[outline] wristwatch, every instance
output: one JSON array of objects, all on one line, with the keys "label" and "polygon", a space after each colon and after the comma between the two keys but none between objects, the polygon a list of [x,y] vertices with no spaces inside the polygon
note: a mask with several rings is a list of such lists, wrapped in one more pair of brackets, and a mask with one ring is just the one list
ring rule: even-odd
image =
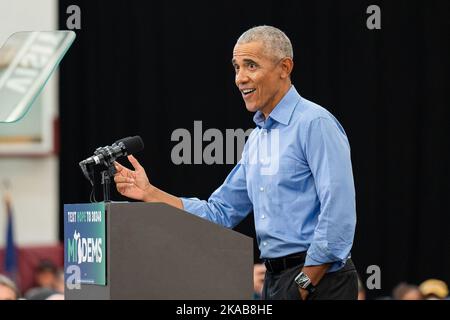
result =
[{"label": "wristwatch", "polygon": [[302,288],[308,291],[309,293],[310,294],[314,292],[315,291],[315,287],[312,283],[310,279],[305,273],[301,272],[295,277],[295,281],[299,288]]}]

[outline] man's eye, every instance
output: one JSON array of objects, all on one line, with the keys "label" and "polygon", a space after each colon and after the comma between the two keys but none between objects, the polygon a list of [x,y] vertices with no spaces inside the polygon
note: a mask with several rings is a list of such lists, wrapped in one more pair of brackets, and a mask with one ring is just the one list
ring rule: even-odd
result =
[{"label": "man's eye", "polygon": [[250,70],[252,70],[256,69],[257,65],[256,67],[256,64],[252,63],[251,62],[248,66]]}]

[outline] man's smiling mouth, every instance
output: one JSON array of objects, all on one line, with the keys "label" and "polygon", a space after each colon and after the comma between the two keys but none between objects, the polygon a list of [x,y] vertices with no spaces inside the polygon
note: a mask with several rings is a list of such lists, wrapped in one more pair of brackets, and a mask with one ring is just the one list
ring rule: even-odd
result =
[{"label": "man's smiling mouth", "polygon": [[246,96],[252,93],[256,90],[255,88],[252,88],[248,89],[242,89],[240,90],[243,95]]}]

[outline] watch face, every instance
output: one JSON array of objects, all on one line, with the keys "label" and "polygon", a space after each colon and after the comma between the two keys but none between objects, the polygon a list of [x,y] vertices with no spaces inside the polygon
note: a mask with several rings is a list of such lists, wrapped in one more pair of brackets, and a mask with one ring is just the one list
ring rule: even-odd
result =
[{"label": "watch face", "polygon": [[295,279],[296,283],[302,288],[306,288],[310,283],[310,279],[304,273],[300,273]]}]

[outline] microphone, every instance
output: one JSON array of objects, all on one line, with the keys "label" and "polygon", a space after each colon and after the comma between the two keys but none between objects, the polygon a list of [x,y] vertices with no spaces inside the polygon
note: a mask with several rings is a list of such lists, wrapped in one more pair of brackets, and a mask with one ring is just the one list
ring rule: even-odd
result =
[{"label": "microphone", "polygon": [[115,173],[115,169],[113,165],[114,161],[118,158],[124,156],[130,155],[138,152],[144,149],[144,145],[143,141],[140,136],[136,136],[132,137],[127,137],[119,140],[115,142],[110,146],[100,147],[94,151],[94,155],[78,163],[81,169],[86,178],[94,185],[93,176],[93,171],[95,166],[100,165],[104,167],[110,176],[111,176]]},{"label": "microphone", "polygon": [[80,166],[83,165],[85,166],[90,165],[98,165],[103,164],[107,166],[111,165],[116,159],[122,156],[125,156],[136,153],[144,149],[144,144],[142,139],[138,135],[133,137],[127,137],[119,140],[115,142],[110,146],[100,147],[95,150],[94,155],[80,162]]}]

